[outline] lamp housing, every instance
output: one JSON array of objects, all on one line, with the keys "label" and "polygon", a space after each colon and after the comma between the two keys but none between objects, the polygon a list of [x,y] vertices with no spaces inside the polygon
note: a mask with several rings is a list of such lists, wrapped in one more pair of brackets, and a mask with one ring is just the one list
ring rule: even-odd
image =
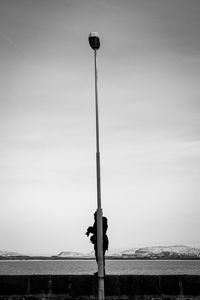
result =
[{"label": "lamp housing", "polygon": [[96,32],[91,32],[89,35],[89,39],[88,37],[89,43],[90,45],[93,50],[98,50],[100,47],[100,38],[98,33]]}]

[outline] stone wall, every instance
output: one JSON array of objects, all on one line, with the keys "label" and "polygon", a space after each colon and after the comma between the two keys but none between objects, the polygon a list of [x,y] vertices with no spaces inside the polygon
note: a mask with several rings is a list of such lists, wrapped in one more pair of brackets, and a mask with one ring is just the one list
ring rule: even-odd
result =
[{"label": "stone wall", "polygon": [[[97,277],[90,275],[37,275],[23,276],[0,276],[0,300],[33,300],[42,299],[40,300],[57,299],[92,299],[96,298],[98,281]],[[105,294],[107,299],[132,299],[137,300],[146,299],[158,300],[160,299],[167,300],[174,299],[179,300],[179,298],[187,300],[196,299],[200,299],[200,276],[182,275],[151,276],[135,275],[109,275],[105,277]]]}]

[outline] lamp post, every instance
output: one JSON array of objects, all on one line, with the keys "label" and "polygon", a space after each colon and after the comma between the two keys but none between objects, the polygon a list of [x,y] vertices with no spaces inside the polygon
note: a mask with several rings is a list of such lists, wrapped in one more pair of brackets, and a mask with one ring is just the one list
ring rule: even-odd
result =
[{"label": "lamp post", "polygon": [[100,300],[104,300],[104,268],[103,247],[103,232],[102,219],[101,196],[101,188],[100,165],[100,161],[99,138],[99,124],[98,101],[97,78],[97,51],[100,47],[100,41],[99,34],[96,32],[91,32],[89,35],[89,43],[91,47],[94,51],[94,55],[95,77],[95,101],[96,123],[96,164],[97,186],[97,251],[98,273],[98,299]]}]

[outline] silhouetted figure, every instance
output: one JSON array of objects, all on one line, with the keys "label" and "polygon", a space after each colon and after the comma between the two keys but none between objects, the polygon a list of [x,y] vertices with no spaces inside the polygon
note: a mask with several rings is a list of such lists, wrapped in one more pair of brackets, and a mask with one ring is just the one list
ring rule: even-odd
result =
[{"label": "silhouetted figure", "polygon": [[[97,212],[95,212],[94,215],[94,222],[93,226],[88,227],[87,230],[86,234],[88,237],[90,233],[92,234],[90,238],[90,240],[94,245],[95,255],[97,263],[98,263],[97,258],[98,258],[97,251]],[[108,245],[109,243],[108,238],[106,234],[108,226],[107,219],[106,217],[102,217],[103,233],[103,260],[105,265],[105,251],[108,250]]]}]

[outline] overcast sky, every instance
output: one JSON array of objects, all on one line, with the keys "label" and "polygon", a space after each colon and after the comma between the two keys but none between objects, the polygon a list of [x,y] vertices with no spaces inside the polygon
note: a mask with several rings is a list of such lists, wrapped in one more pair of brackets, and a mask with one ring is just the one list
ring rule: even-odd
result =
[{"label": "overcast sky", "polygon": [[98,52],[99,97],[100,115],[100,143],[102,175],[102,205],[104,215],[108,217],[110,248],[126,248],[159,245],[170,245],[181,244],[200,247],[199,231],[200,225],[200,64],[200,0],[194,0],[56,0],[0,0],[0,250],[9,250],[28,253],[57,253],[64,250],[90,252],[94,248],[85,235],[86,228],[93,223],[93,214],[96,209],[95,125],[93,52],[88,43],[88,36],[91,31],[98,31],[101,38],[101,47]]}]

